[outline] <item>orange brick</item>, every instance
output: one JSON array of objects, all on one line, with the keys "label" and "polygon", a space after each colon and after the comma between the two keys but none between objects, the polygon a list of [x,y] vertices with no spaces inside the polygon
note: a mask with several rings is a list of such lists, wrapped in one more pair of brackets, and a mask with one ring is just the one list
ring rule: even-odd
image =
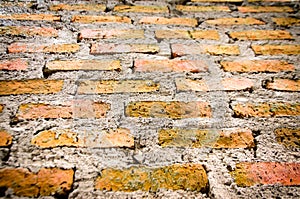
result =
[{"label": "orange brick", "polygon": [[53,44],[47,45],[43,44],[23,43],[12,43],[12,44],[8,46],[8,52],[11,53],[74,53],[78,51],[79,51],[80,48],[78,44]]},{"label": "orange brick", "polygon": [[134,137],[130,133],[129,129],[120,129],[105,131],[98,131],[94,134],[90,132],[79,132],[73,131],[69,129],[59,129],[57,130],[49,130],[43,131],[38,134],[31,139],[31,144],[43,148],[51,148],[64,146],[85,147],[95,147],[99,148],[116,147],[130,147],[130,148],[134,147]]},{"label": "orange brick", "polygon": [[98,12],[96,11],[103,12],[104,12],[106,8],[106,6],[101,4],[71,4],[73,5],[67,4],[59,4],[55,5],[52,5],[49,7],[50,11],[60,11],[64,10],[71,11],[93,11]]},{"label": "orange brick", "polygon": [[196,45],[194,44],[190,45],[178,44],[172,44],[171,46],[172,52],[172,56],[175,57],[192,54],[190,55],[207,53],[211,55],[238,55],[240,54],[239,47],[236,45],[210,45],[200,44]]},{"label": "orange brick", "polygon": [[79,39],[107,39],[118,38],[123,39],[140,38],[144,38],[144,31],[142,30],[136,30],[130,29],[126,30],[114,29],[104,30],[106,29],[85,29],[80,32]]},{"label": "orange brick", "polygon": [[64,82],[63,80],[51,80],[37,79],[34,79],[30,80],[16,80],[0,81],[0,95],[8,95],[29,94],[51,94],[56,93],[61,91],[63,86]]},{"label": "orange brick", "polygon": [[1,130],[0,131],[0,139],[1,137],[0,142],[0,147],[6,147],[11,145],[12,143],[12,137],[7,131]]},{"label": "orange brick", "polygon": [[191,0],[191,2],[219,2],[217,3],[224,2],[243,2],[243,0]]},{"label": "orange brick", "polygon": [[142,72],[194,72],[192,73],[204,72],[208,70],[208,66],[202,61],[198,60],[135,60],[134,65],[135,71]]},{"label": "orange brick", "polygon": [[58,35],[58,31],[53,28],[36,27],[20,26],[3,26],[1,27],[0,28],[0,35],[7,35],[26,36],[33,36],[37,35],[38,36],[51,37],[55,37]]},{"label": "orange brick", "polygon": [[296,0],[294,0],[248,0],[248,2],[292,2]]},{"label": "orange brick", "polygon": [[60,16],[49,14],[13,14],[11,15],[0,15],[0,19],[17,20],[23,20],[40,21],[38,20],[47,21],[60,21]]},{"label": "orange brick", "polygon": [[277,142],[284,145],[288,147],[300,147],[299,143],[300,139],[300,129],[284,128],[278,128],[280,129],[276,129],[274,133],[275,133]]},{"label": "orange brick", "polygon": [[0,70],[26,70],[28,66],[28,62],[22,59],[13,59],[9,60],[1,60],[0,63]]},{"label": "orange brick", "polygon": [[136,92],[140,93],[145,92],[151,92],[156,91],[159,89],[159,85],[154,82],[150,80],[119,80],[121,81],[113,80],[107,80],[97,81],[87,80],[85,81],[81,81],[78,88],[78,93],[81,94],[102,94],[123,93]]},{"label": "orange brick", "polygon": [[264,102],[266,103],[253,104],[249,103],[243,104],[237,104],[233,106],[233,111],[234,109],[235,116],[244,118],[245,117],[267,117],[288,116],[299,116],[300,114],[300,104],[298,103],[293,104],[289,103],[281,102]]},{"label": "orange brick", "polygon": [[193,30],[195,31],[190,31],[190,33],[193,39],[204,39],[219,40],[219,35],[217,31],[215,30]]},{"label": "orange brick", "polygon": [[191,38],[189,32],[185,30],[158,30],[154,32],[156,33],[155,34],[156,38],[161,39],[189,39]]},{"label": "orange brick", "polygon": [[249,31],[231,32],[230,35],[230,37],[235,39],[242,40],[272,40],[289,39],[294,39],[288,31],[277,30],[271,31],[273,30],[251,30]]},{"label": "orange brick", "polygon": [[101,170],[101,176],[98,177],[95,183],[95,188],[102,190],[118,191],[131,192],[141,190],[139,191],[155,192],[160,189],[173,190],[186,190],[191,191],[204,192],[207,190],[208,182],[207,176],[205,171],[202,165],[198,164],[176,164],[157,168],[151,168],[142,166],[136,167],[132,167],[125,169],[119,170],[110,168]]},{"label": "orange brick", "polygon": [[142,6],[138,5],[134,6],[124,5],[118,5],[114,7],[113,11],[118,12],[135,12],[152,13],[167,13],[169,12],[168,7],[164,6]]},{"label": "orange brick", "polygon": [[278,55],[285,54],[292,55],[296,55],[300,54],[300,45],[252,45],[252,49],[253,49],[256,55]]},{"label": "orange brick", "polygon": [[120,60],[59,60],[57,61],[53,61],[47,62],[45,69],[45,70],[52,71],[63,71],[82,70],[121,70]]},{"label": "orange brick", "polygon": [[32,7],[33,3],[34,2],[10,2],[2,1],[0,4],[0,8],[11,7],[15,7],[15,6],[19,7],[23,7],[28,8]]},{"label": "orange brick", "polygon": [[0,112],[1,114],[4,108],[4,105],[0,104]]},{"label": "orange brick", "polygon": [[211,20],[206,20],[205,22],[209,24],[216,25],[263,25],[266,23],[257,19],[248,17],[249,18],[222,18]]},{"label": "orange brick", "polygon": [[43,168],[36,174],[31,172],[27,169],[21,168],[4,168],[0,170],[0,187],[5,189],[10,188],[13,190],[15,195],[20,196],[30,197],[45,196],[55,195],[56,196],[63,196],[68,194],[72,188],[73,182],[74,171],[70,169],[68,170],[64,170],[57,168]]},{"label": "orange brick", "polygon": [[282,26],[299,26],[300,24],[300,19],[290,17],[288,18],[272,18],[272,21],[276,23],[277,25]]},{"label": "orange brick", "polygon": [[290,71],[294,71],[295,69],[294,65],[290,64],[289,63],[285,61],[275,60],[239,60],[235,61],[221,61],[221,63],[220,63],[222,67],[225,71],[236,72],[271,72]]},{"label": "orange brick", "polygon": [[155,53],[159,52],[159,48],[157,45],[151,44],[118,44],[108,43],[106,44],[92,44],[90,53],[95,55],[100,54],[105,54],[124,53]]},{"label": "orange brick", "polygon": [[207,117],[211,117],[211,109],[209,104],[205,102],[183,102],[173,101],[169,102],[155,101],[144,101],[142,102],[130,102],[127,106],[125,112],[126,116],[133,117],[145,117],[168,118],[177,119],[190,118]]},{"label": "orange brick", "polygon": [[237,185],[244,187],[249,186],[253,186],[258,184],[273,185],[278,184],[287,186],[296,185],[300,185],[300,163],[291,163],[269,162],[244,162],[236,165],[236,168],[231,174],[234,178]]},{"label": "orange brick", "polygon": [[151,24],[168,25],[176,25],[189,26],[193,27],[197,26],[198,23],[196,19],[190,18],[173,18],[155,17],[143,17],[139,22],[139,23],[144,24]]},{"label": "orange brick", "polygon": [[251,130],[243,129],[231,129],[233,130],[225,129],[221,130],[209,129],[197,130],[199,129],[163,129],[159,131],[159,135],[158,139],[159,141],[159,145],[163,147],[186,147],[199,148],[203,147],[218,148],[250,148],[254,147],[254,139]]},{"label": "orange brick", "polygon": [[183,12],[229,12],[231,11],[228,6],[190,6],[180,5],[176,5],[176,10]]},{"label": "orange brick", "polygon": [[300,80],[282,79],[275,79],[270,82],[267,82],[266,87],[268,89],[283,91],[300,91]]},{"label": "orange brick", "polygon": [[239,12],[245,13],[249,12],[254,13],[271,12],[293,12],[293,9],[291,7],[285,6],[239,6],[238,9]]},{"label": "orange brick", "polygon": [[131,19],[127,17],[119,16],[100,16],[82,15],[76,15],[72,17],[71,22],[80,23],[131,23]]}]

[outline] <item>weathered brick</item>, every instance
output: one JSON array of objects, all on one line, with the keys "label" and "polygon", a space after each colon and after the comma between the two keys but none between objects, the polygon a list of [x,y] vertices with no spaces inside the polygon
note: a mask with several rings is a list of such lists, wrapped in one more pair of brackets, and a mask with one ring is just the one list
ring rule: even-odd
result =
[{"label": "weathered brick", "polygon": [[296,55],[300,54],[300,45],[252,45],[252,49],[253,49],[256,55],[276,55],[285,54],[292,55]]},{"label": "weathered brick", "polygon": [[298,103],[293,103],[295,104],[283,102],[264,102],[266,103],[250,104],[252,103],[241,104],[237,104],[232,106],[236,117],[243,117],[241,118],[248,117],[267,117],[288,116],[299,116],[300,114],[300,104]]},{"label": "weathered brick", "polygon": [[45,69],[49,71],[63,71],[82,70],[121,70],[120,60],[59,60],[57,61],[51,61],[46,63],[46,65]]},{"label": "weathered brick", "polygon": [[129,29],[125,30],[117,29],[111,29],[107,30],[103,29],[85,29],[81,31],[80,32],[79,39],[107,39],[118,38],[123,39],[140,38],[144,38],[144,30],[139,30]]},{"label": "weathered brick", "polygon": [[1,130],[0,131],[0,139],[1,137],[0,142],[0,147],[6,147],[11,145],[12,143],[12,137],[7,131]]},{"label": "weathered brick", "polygon": [[12,43],[12,44],[8,46],[8,52],[11,53],[74,53],[78,51],[79,51],[80,47],[78,44],[51,44],[47,45],[43,44],[25,43]]},{"label": "weathered brick", "polygon": [[192,73],[204,72],[208,70],[208,66],[202,61],[198,60],[135,60],[134,65],[135,71],[142,72],[194,72]]},{"label": "weathered brick", "polygon": [[283,91],[300,91],[300,80],[282,79],[275,79],[271,81],[269,81],[267,82],[266,87],[268,89]]},{"label": "weathered brick", "polygon": [[279,30],[252,30],[248,31],[232,32],[230,34],[230,37],[235,39],[242,40],[272,40],[289,39],[293,39],[292,35],[287,31]]},{"label": "weathered brick", "polygon": [[266,23],[257,19],[248,17],[249,18],[221,18],[210,20],[206,20],[205,22],[209,24],[216,25],[263,25]]},{"label": "weathered brick", "polygon": [[142,6],[138,5],[134,6],[124,5],[118,5],[114,7],[113,11],[118,12],[135,12],[152,13],[168,13],[169,11],[167,6]]},{"label": "weathered brick", "polygon": [[22,59],[13,59],[9,60],[1,60],[0,63],[0,70],[26,70],[28,66],[28,62]]},{"label": "weathered brick", "polygon": [[48,14],[14,14],[10,15],[0,15],[0,19],[17,20],[23,20],[40,21],[38,20],[47,21],[60,21],[61,17],[56,15]]},{"label": "weathered brick", "polygon": [[300,185],[300,163],[291,163],[269,162],[244,162],[236,165],[236,169],[230,173],[234,178],[237,185],[242,187],[251,186],[259,184],[272,185],[279,184],[287,186],[296,185]]},{"label": "weathered brick", "polygon": [[97,55],[98,54],[105,54],[124,53],[155,53],[159,52],[159,46],[158,46],[154,44],[114,44],[112,43],[102,44],[98,43],[100,44],[92,44],[90,53],[93,54]]},{"label": "weathered brick", "polygon": [[191,2],[214,2],[218,3],[223,2],[243,2],[243,0],[191,0]]},{"label": "weathered brick", "polygon": [[282,26],[299,26],[300,24],[300,19],[289,17],[285,17],[287,18],[272,18],[272,21],[276,23],[277,25]]},{"label": "weathered brick", "polygon": [[191,38],[189,32],[185,30],[156,30],[155,33],[155,37],[159,39],[189,39]]},{"label": "weathered brick", "polygon": [[211,117],[211,110],[210,105],[206,102],[186,102],[172,101],[168,102],[156,101],[144,101],[140,102],[130,102],[127,106],[125,112],[126,116],[133,117],[147,117],[168,118],[177,119],[188,118]]},{"label": "weathered brick", "polygon": [[296,0],[294,0],[248,0],[248,2],[292,2]]},{"label": "weathered brick", "polygon": [[278,128],[280,129],[276,129],[274,133],[275,133],[277,142],[284,145],[288,147],[300,147],[300,129],[284,128]]},{"label": "weathered brick", "polygon": [[176,10],[183,12],[229,12],[231,11],[228,6],[190,6],[180,5],[176,5]]},{"label": "weathered brick", "polygon": [[208,129],[198,130],[200,129],[163,129],[159,131],[158,141],[159,139],[159,145],[163,147],[188,147],[199,148],[203,147],[218,148],[249,148],[254,147],[254,139],[251,130],[243,129],[235,129],[231,130],[227,129],[222,130]]},{"label": "weathered brick", "polygon": [[121,16],[100,16],[82,15],[76,15],[72,17],[71,22],[78,23],[131,23],[131,19],[127,17]]},{"label": "weathered brick", "polygon": [[134,137],[130,133],[129,129],[120,129],[105,131],[98,131],[94,133],[88,132],[79,132],[73,131],[69,129],[60,129],[56,130],[48,130],[40,132],[31,139],[31,144],[43,148],[51,148],[64,146],[83,147],[95,147],[99,148],[116,147],[130,147],[130,148],[134,147]]},{"label": "weathered brick", "polygon": [[35,36],[54,37],[58,36],[58,32],[56,29],[49,27],[51,28],[41,27],[37,27],[19,26],[3,26],[1,27],[0,28],[0,35],[7,35],[26,36]]},{"label": "weathered brick", "polygon": [[28,8],[32,7],[33,3],[34,2],[10,2],[2,1],[0,4],[0,8],[11,7],[16,7],[14,6],[19,7],[23,7]]},{"label": "weathered brick", "polygon": [[189,26],[193,27],[197,26],[198,23],[196,19],[192,18],[173,18],[155,17],[143,17],[139,22],[139,23],[144,24],[151,24],[168,25],[176,25]]},{"label": "weathered brick", "polygon": [[176,164],[172,165],[158,168],[151,168],[142,166],[138,167],[131,167],[127,169],[120,170],[111,168],[101,170],[101,176],[98,177],[95,184],[96,189],[112,191],[120,191],[131,192],[140,190],[143,191],[158,191],[158,189],[176,190],[180,190],[199,191],[203,192],[207,190],[208,182],[207,176],[205,171],[202,165],[198,164]]},{"label": "weathered brick", "polygon": [[295,66],[285,61],[275,60],[238,60],[236,61],[221,61],[220,63],[222,67],[225,71],[236,72],[272,72],[289,71],[293,71],[295,70]]},{"label": "weathered brick", "polygon": [[271,12],[293,12],[293,9],[291,7],[285,6],[239,6],[238,9],[239,12],[247,13],[248,12],[254,13]]},{"label": "weathered brick", "polygon": [[217,31],[215,30],[193,30],[195,31],[190,31],[190,33],[193,39],[204,39],[219,40],[219,35]]},{"label": "weathered brick", "polygon": [[106,6],[102,4],[94,4],[90,3],[92,4],[71,4],[73,5],[67,4],[63,4],[51,5],[49,8],[50,11],[60,11],[64,10],[71,11],[93,11],[98,12],[96,11],[103,12],[104,12],[106,8]]},{"label": "weathered brick", "polygon": [[74,171],[70,169],[68,170],[64,170],[57,168],[43,168],[36,174],[31,172],[27,169],[21,168],[4,168],[0,170],[0,187],[5,189],[10,188],[13,190],[15,195],[20,196],[31,197],[44,196],[48,196],[52,195],[61,196],[67,195],[70,191],[73,184]]},{"label": "weathered brick", "polygon": [[1,114],[4,108],[4,105],[0,104],[0,112]]},{"label": "weathered brick", "polygon": [[119,93],[140,92],[138,93],[146,92],[150,92],[157,91],[159,88],[159,84],[157,84],[151,80],[118,80],[120,81],[114,80],[104,80],[100,81],[84,80],[86,81],[81,81],[78,88],[78,93],[81,94],[104,94]]},{"label": "weathered brick", "polygon": [[236,45],[215,45],[195,44],[187,45],[183,44],[172,44],[171,46],[172,52],[172,56],[175,57],[192,54],[190,55],[207,53],[211,55],[238,55],[240,54],[239,47]]}]

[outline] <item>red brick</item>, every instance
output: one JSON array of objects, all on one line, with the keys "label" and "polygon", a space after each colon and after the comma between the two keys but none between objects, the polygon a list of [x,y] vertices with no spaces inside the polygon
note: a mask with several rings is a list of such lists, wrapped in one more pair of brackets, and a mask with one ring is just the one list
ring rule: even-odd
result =
[{"label": "red brick", "polygon": [[0,70],[26,70],[28,66],[28,62],[22,59],[13,59],[9,60],[1,60],[0,63]]},{"label": "red brick", "polygon": [[249,12],[254,13],[273,12],[285,12],[285,13],[289,12],[293,12],[293,9],[291,7],[285,6],[240,6],[239,8],[238,6],[238,11],[241,12],[245,13]]},{"label": "red brick", "polygon": [[49,14],[14,14],[10,15],[0,15],[0,19],[17,20],[40,21],[38,20],[45,21],[60,21],[60,16]]},{"label": "red brick", "polygon": [[296,55],[300,54],[300,45],[252,45],[252,49],[253,49],[256,55],[278,55],[285,54],[292,55]]},{"label": "red brick", "polygon": [[173,101],[169,102],[155,101],[145,101],[141,102],[130,102],[127,106],[125,111],[125,115],[129,117],[144,117],[149,118],[147,117],[165,118],[180,119],[187,118],[210,117],[212,116],[210,105],[205,102],[183,102]]},{"label": "red brick", "polygon": [[197,26],[198,23],[196,19],[190,18],[173,18],[155,17],[143,17],[139,22],[139,23],[144,24],[151,24],[168,25],[176,25],[189,26],[193,27]]},{"label": "red brick", "polygon": [[11,145],[12,143],[12,137],[7,131],[1,130],[0,131],[0,139],[1,137],[0,142],[0,147],[6,147]]},{"label": "red brick", "polygon": [[118,38],[123,39],[140,38],[144,38],[144,31],[142,30],[126,29],[128,30],[115,29],[111,29],[107,30],[103,29],[85,29],[81,31],[80,32],[79,39],[111,39]]},{"label": "red brick", "polygon": [[83,15],[76,15],[72,17],[71,22],[78,23],[131,23],[131,19],[127,17],[119,16],[101,16]]},{"label": "red brick", "polygon": [[295,70],[295,66],[285,61],[275,60],[239,60],[235,61],[221,61],[221,63],[220,63],[222,67],[225,71],[236,72],[272,72],[289,71],[293,71]]},{"label": "red brick", "polygon": [[159,48],[157,45],[151,44],[118,44],[108,43],[106,44],[92,44],[90,53],[95,55],[100,54],[105,54],[124,53],[154,53],[159,52]]},{"label": "red brick", "polygon": [[190,6],[180,5],[176,5],[176,10],[183,12],[229,12],[231,11],[228,6]]},{"label": "red brick", "polygon": [[266,87],[268,89],[283,91],[300,91],[300,80],[282,79],[275,79],[270,82],[270,81],[267,82]]},{"label": "red brick", "polygon": [[106,6],[101,4],[96,4],[90,3],[88,4],[71,4],[73,5],[67,4],[63,4],[51,5],[49,8],[50,11],[60,11],[64,10],[69,11],[87,11],[104,12],[106,8]]},{"label": "red brick", "polygon": [[19,26],[4,26],[0,27],[0,35],[4,35],[29,36],[37,36],[52,37],[56,37],[58,36],[58,32],[56,29],[49,27],[51,28],[41,27],[37,27]]},{"label": "red brick", "polygon": [[8,46],[8,52],[11,53],[74,53],[78,51],[79,51],[80,47],[78,44],[51,44],[47,45],[43,44],[25,43],[12,43],[12,44]]},{"label": "red brick", "polygon": [[280,129],[276,129],[274,133],[275,133],[277,142],[286,146],[287,147],[300,147],[300,130],[299,128],[295,129],[289,128],[278,128]]},{"label": "red brick", "polygon": [[282,26],[299,26],[300,24],[300,19],[289,17],[285,18],[272,18],[272,21],[276,23],[277,25]]},{"label": "red brick", "polygon": [[272,40],[293,39],[293,38],[289,32],[280,30],[251,30],[249,31],[231,32],[230,35],[230,37],[235,39],[242,40]]},{"label": "red brick", "polygon": [[189,32],[185,30],[156,30],[155,33],[155,37],[159,39],[189,39],[191,38]]},{"label": "red brick", "polygon": [[167,6],[142,6],[138,5],[134,6],[124,5],[118,5],[114,7],[113,11],[118,12],[131,12],[135,13],[135,12],[152,13],[168,13],[169,11]]},{"label": "red brick", "polygon": [[235,179],[236,185],[244,187],[248,186],[261,185],[261,184],[268,185],[273,185],[278,184],[287,186],[296,185],[300,185],[300,163],[292,163],[270,162],[244,162],[236,165],[236,170],[230,173]]},{"label": "red brick", "polygon": [[140,72],[194,72],[192,73],[204,72],[208,70],[208,66],[202,61],[198,60],[135,60],[134,65],[135,71]]},{"label": "red brick", "polygon": [[263,25],[266,23],[257,19],[248,17],[249,18],[221,18],[210,20],[206,20],[205,22],[212,25]]}]

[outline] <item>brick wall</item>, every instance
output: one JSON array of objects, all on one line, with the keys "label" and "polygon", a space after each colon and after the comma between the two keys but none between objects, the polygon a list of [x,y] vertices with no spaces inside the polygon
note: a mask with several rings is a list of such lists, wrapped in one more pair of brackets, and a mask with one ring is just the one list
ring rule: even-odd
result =
[{"label": "brick wall", "polygon": [[171,1],[45,1],[4,1],[0,2],[0,152],[0,196],[4,198],[188,198],[300,198],[300,161],[299,157],[300,77],[299,1],[290,0],[211,0]]}]

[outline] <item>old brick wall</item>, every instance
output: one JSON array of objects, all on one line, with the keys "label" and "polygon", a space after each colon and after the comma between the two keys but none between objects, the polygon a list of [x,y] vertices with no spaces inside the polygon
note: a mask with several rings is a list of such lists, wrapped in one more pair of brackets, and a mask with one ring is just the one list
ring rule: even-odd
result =
[{"label": "old brick wall", "polygon": [[300,198],[300,97],[300,63],[300,20],[298,0],[207,0],[173,1],[38,1],[0,1],[0,152],[0,197],[7,198],[201,198],[213,199],[234,198]]}]

